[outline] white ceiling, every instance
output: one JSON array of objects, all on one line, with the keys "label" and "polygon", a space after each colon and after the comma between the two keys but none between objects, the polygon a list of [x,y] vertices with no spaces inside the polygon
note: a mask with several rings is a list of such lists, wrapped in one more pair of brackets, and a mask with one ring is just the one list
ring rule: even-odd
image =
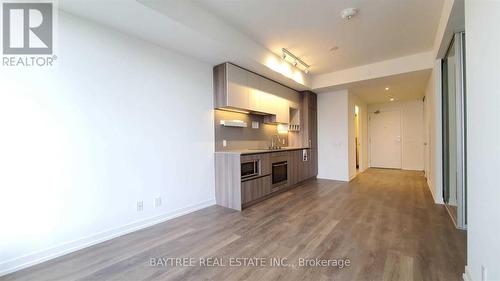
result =
[{"label": "white ceiling", "polygon": [[[382,103],[390,102],[390,96],[394,97],[396,101],[402,101],[422,99],[425,93],[425,89],[432,70],[422,70],[413,72],[395,75],[376,79],[360,81],[343,87],[346,88],[366,102],[367,104]],[[388,92],[384,89],[388,87]]]},{"label": "white ceiling", "polygon": [[[281,54],[281,48],[287,48],[310,65],[312,74],[320,74],[431,50],[432,48],[444,0],[282,0],[193,0],[201,7],[223,19],[276,54]],[[348,23],[340,17],[340,12],[347,7],[359,8],[359,14]],[[334,46],[340,47],[336,52],[329,51]]]}]

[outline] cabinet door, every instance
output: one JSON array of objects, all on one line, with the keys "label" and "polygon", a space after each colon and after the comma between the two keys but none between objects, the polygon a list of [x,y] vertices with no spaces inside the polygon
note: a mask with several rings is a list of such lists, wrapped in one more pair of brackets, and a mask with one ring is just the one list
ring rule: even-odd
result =
[{"label": "cabinet door", "polygon": [[276,121],[277,123],[281,123],[288,124],[289,122],[289,108],[288,101],[282,98],[277,97],[276,110]]},{"label": "cabinet door", "polygon": [[231,64],[227,64],[227,106],[243,109],[249,109],[248,76],[248,72],[245,70]]},{"label": "cabinet door", "polygon": [[301,129],[303,132],[303,145],[308,147],[317,148],[317,102],[316,95],[309,91],[305,91],[307,92],[303,92],[301,110],[302,108],[301,117],[302,117],[301,124]]},{"label": "cabinet door", "polygon": [[311,150],[309,149],[307,149],[307,161],[304,161],[303,164],[303,180],[310,178],[311,160]]},{"label": "cabinet door", "polygon": [[311,164],[310,151],[311,150],[307,149],[307,161],[304,161],[303,152],[305,150],[300,150],[299,161],[299,166],[298,164],[299,169],[298,173],[299,177],[299,182],[303,181],[309,178],[310,177],[311,169]]},{"label": "cabinet door", "polygon": [[261,167],[261,174],[264,175],[268,175],[272,173],[272,170],[270,160],[270,155],[267,153],[262,153],[264,154],[259,154],[260,163]]},{"label": "cabinet door", "polygon": [[259,112],[261,112],[261,87],[260,85],[261,81],[261,77],[251,72],[248,72],[248,89],[249,101],[249,105],[248,109]]},{"label": "cabinet door", "polygon": [[309,119],[308,117],[309,125],[309,141],[310,139],[309,147],[315,149],[317,149],[317,141],[318,143],[317,136],[317,110],[314,108],[309,108]]},{"label": "cabinet door", "polygon": [[295,163],[296,177],[296,181],[297,183],[302,181],[303,177],[303,167],[302,154],[302,150],[298,150],[294,152],[295,159]]},{"label": "cabinet door", "polygon": [[288,154],[289,154],[288,161],[288,177],[289,185],[293,185],[297,183],[298,182],[297,167],[297,162],[296,151],[289,151]]},{"label": "cabinet door", "polygon": [[317,149],[313,149],[315,148],[309,150],[310,155],[309,156],[309,178],[318,176],[317,175],[318,164],[317,160],[318,161]]},{"label": "cabinet door", "polygon": [[241,188],[242,204],[245,204],[251,202],[271,193],[271,176],[267,176],[256,179],[241,182]]},{"label": "cabinet door", "polygon": [[273,86],[274,82],[269,80],[262,77],[260,77],[260,79],[261,101],[260,99],[261,107],[260,105],[261,112],[271,114],[275,114],[276,111],[275,108],[276,103],[275,96],[273,93]]},{"label": "cabinet door", "polygon": [[260,108],[259,112],[270,114],[273,114],[274,110],[273,109],[275,104],[274,99],[275,98],[272,94],[264,92],[261,92],[260,95]]}]

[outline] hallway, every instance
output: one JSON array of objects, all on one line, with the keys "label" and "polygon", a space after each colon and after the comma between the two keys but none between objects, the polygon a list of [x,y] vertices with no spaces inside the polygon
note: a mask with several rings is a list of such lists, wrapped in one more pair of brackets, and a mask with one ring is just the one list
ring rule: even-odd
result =
[{"label": "hallway", "polygon": [[[209,207],[173,220],[102,243],[4,277],[0,280],[174,280],[239,280],[243,279],[260,280],[460,280],[465,263],[465,233],[455,229],[444,207],[434,204],[422,173],[410,171],[369,169],[349,183],[326,180],[315,180],[239,212],[216,206]],[[149,266],[150,259],[171,257],[220,258],[227,267],[189,266]],[[287,258],[288,267],[261,266],[257,270],[251,266],[228,267],[227,262],[231,257],[236,258],[244,257]],[[298,267],[298,258],[340,259],[350,261],[350,266],[340,267]]]}]

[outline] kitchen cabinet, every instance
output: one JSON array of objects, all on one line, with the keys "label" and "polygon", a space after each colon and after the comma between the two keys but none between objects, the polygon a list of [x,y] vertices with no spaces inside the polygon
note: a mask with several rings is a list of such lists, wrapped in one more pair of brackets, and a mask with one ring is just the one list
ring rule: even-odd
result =
[{"label": "kitchen cabinet", "polygon": [[310,91],[303,91],[301,99],[301,111],[300,113],[302,121],[301,123],[302,145],[310,148],[309,153],[309,157],[312,161],[308,168],[309,170],[309,176],[313,177],[317,175],[318,165],[317,166],[318,154],[317,124],[317,98],[316,94]]},{"label": "kitchen cabinet", "polygon": [[[309,178],[310,178],[310,159],[309,155],[310,151],[309,149],[305,149],[300,151],[300,157],[299,170],[300,168],[299,175],[299,181],[303,181]],[[306,153],[306,159],[304,159],[304,153]]]},{"label": "kitchen cabinet", "polygon": [[[289,185],[294,185],[317,175],[313,173],[314,163],[315,159],[310,157],[310,149],[304,149],[300,150],[296,150],[288,152],[289,154],[289,165],[288,169],[289,179]],[[304,161],[303,154],[305,150],[306,150],[307,156],[307,161]]]},{"label": "kitchen cabinet", "polygon": [[297,109],[297,102],[300,98],[299,93],[278,83],[232,64],[226,63],[214,67],[214,108],[237,109],[257,113],[270,115],[265,120],[266,123],[279,123],[288,124],[290,119],[289,112],[290,105]]},{"label": "kitchen cabinet", "polygon": [[317,149],[309,149],[309,159],[308,176],[309,178],[318,176],[317,175],[318,167],[318,160]]},{"label": "kitchen cabinet", "polygon": [[296,151],[291,151],[289,152],[288,167],[288,183],[291,185],[298,183],[297,170],[297,159],[296,155],[297,155]]},{"label": "kitchen cabinet", "polygon": [[289,122],[289,110],[290,110],[289,106],[288,101],[280,97],[273,97],[272,101],[274,106],[275,110],[274,114],[266,116],[265,116],[264,121],[265,123],[276,124],[274,123],[288,124]]},{"label": "kitchen cabinet", "polygon": [[266,176],[255,179],[249,180],[241,182],[241,194],[242,198],[241,203],[246,204],[253,201],[265,196],[271,193],[271,176]]},{"label": "kitchen cabinet", "polygon": [[248,109],[250,105],[249,96],[248,79],[248,75],[246,71],[240,68],[230,64],[228,64],[227,69],[227,104],[233,107],[241,109]]},{"label": "kitchen cabinet", "polygon": [[260,174],[263,175],[268,175],[272,173],[271,169],[270,156],[269,152],[264,154],[258,154],[242,155],[241,158],[241,162],[246,162],[255,160],[259,160],[260,162]]},{"label": "kitchen cabinet", "polygon": [[[215,187],[216,201],[218,205],[237,210],[240,210],[273,195],[294,187],[304,181],[316,176],[314,170],[317,165],[317,158],[311,155],[311,149],[306,149],[308,157],[307,161],[303,161],[303,153],[304,149],[262,152],[251,154],[240,154],[232,152],[216,152],[215,159]],[[287,161],[287,182],[278,187],[272,188],[272,163],[277,161]],[[258,176],[248,179],[241,180],[241,163],[259,159],[260,165],[260,172]]]},{"label": "kitchen cabinet", "polygon": [[276,99],[275,90],[274,91],[276,83],[268,79],[261,77],[260,85],[261,89],[260,93],[261,97],[260,102],[260,112],[268,113],[271,114],[275,114],[276,110]]},{"label": "kitchen cabinet", "polygon": [[302,133],[303,145],[310,148],[317,148],[317,103],[316,94],[310,91],[302,92],[301,113],[301,118],[303,121],[301,125]]},{"label": "kitchen cabinet", "polygon": [[248,84],[247,83],[249,104],[247,108],[248,109],[252,111],[260,112],[262,111],[261,98],[261,82],[262,80],[260,76],[256,74],[249,72],[247,72]]},{"label": "kitchen cabinet", "polygon": [[305,114],[307,114],[305,122],[306,124],[306,129],[304,130],[304,134],[307,135],[307,144],[309,147],[309,158],[311,159],[309,167],[309,177],[314,177],[318,175],[318,116],[317,97],[315,93],[311,92],[307,92],[305,95],[305,103],[304,107],[308,107],[305,110]]}]

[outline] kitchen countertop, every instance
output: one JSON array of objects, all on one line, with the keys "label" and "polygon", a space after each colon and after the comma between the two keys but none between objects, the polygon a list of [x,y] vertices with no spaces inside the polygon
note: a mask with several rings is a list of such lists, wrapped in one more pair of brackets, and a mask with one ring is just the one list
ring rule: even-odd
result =
[{"label": "kitchen countertop", "polygon": [[308,147],[284,147],[280,149],[240,149],[221,151],[217,151],[214,153],[227,154],[231,154],[242,155],[253,154],[270,153],[286,151],[309,149]]}]

